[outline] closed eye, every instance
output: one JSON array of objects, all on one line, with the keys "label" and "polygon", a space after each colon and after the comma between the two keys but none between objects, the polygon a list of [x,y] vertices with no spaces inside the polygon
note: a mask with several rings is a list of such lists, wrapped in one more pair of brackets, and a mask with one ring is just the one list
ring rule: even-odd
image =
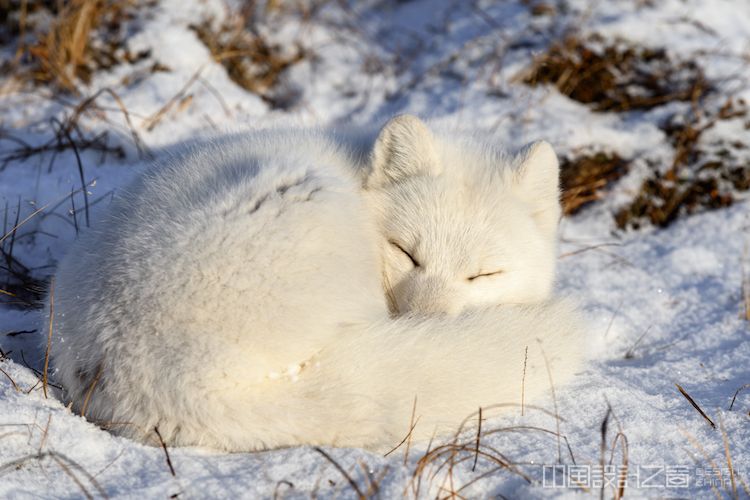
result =
[{"label": "closed eye", "polygon": [[408,252],[400,245],[394,241],[393,242],[392,240],[388,242],[395,247],[408,257],[411,261],[415,268],[416,267],[420,267],[420,263]]},{"label": "closed eye", "polygon": [[504,273],[504,271],[502,270],[498,270],[493,272],[481,273],[467,278],[467,281],[473,281],[477,279],[478,278],[494,276]]}]

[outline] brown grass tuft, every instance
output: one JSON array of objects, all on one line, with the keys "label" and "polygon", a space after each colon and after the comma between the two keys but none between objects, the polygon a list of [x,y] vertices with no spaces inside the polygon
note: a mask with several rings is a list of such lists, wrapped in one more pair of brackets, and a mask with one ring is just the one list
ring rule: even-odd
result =
[{"label": "brown grass tuft", "polygon": [[622,42],[605,46],[602,37],[593,36],[586,40],[573,36],[569,36],[552,44],[546,53],[536,59],[523,81],[529,85],[552,84],[563,94],[577,101],[590,105],[597,111],[625,111],[651,108],[673,101],[689,101],[698,88],[705,88],[703,73],[693,61],[674,61],[664,49],[650,49],[630,46]]},{"label": "brown grass tuft", "polygon": [[[123,25],[132,18],[136,0],[119,1],[109,0],[72,0],[67,2],[44,1],[40,2],[7,2],[3,9],[6,20],[6,30],[10,33],[17,33],[17,55],[12,65],[22,64],[23,69],[13,72],[23,80],[29,80],[42,85],[50,85],[60,90],[80,94],[80,85],[89,83],[94,72],[101,69],[108,69],[122,62],[133,62],[148,55],[147,53],[133,55],[122,49],[124,34]],[[7,65],[6,70],[14,69]]]},{"label": "brown grass tuft", "polygon": [[720,121],[744,118],[748,113],[747,103],[740,99],[729,99],[717,110],[712,112],[699,103],[697,95],[692,110],[686,117],[679,114],[671,116],[662,126],[674,149],[672,163],[665,172],[653,165],[653,172],[643,183],[637,195],[632,202],[618,211],[615,218],[618,227],[622,229],[629,227],[637,229],[646,222],[664,228],[681,216],[729,206],[735,201],[735,192],[750,190],[750,169],[741,150],[746,149],[745,144],[722,141],[711,144],[703,139],[704,133]]},{"label": "brown grass tuft", "polygon": [[625,174],[629,166],[628,162],[615,153],[596,152],[591,154],[586,154],[572,158],[564,158],[561,162],[561,187],[563,192],[562,199],[563,210],[565,215],[573,215],[590,203],[600,199],[604,194],[605,189]]},{"label": "brown grass tuft", "polygon": [[238,85],[248,91],[259,96],[274,108],[288,108],[293,102],[292,96],[279,87],[281,77],[285,70],[309,56],[300,43],[285,47],[271,42],[255,29],[256,15],[252,9],[245,9],[229,17],[228,20],[218,26],[210,19],[198,25],[191,26],[200,40],[206,45],[215,60],[223,65],[229,77]]}]

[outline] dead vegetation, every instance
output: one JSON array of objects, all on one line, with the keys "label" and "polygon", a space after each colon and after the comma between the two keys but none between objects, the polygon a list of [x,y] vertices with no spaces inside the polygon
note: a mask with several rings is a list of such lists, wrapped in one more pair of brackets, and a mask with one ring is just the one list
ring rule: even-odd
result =
[{"label": "dead vegetation", "polygon": [[594,36],[586,40],[573,36],[569,36],[558,42],[553,43],[545,53],[536,59],[523,81],[529,85],[550,84],[555,86],[559,92],[577,101],[588,104],[598,111],[623,111],[648,109],[674,101],[690,101],[696,93],[703,92],[707,84],[699,67],[693,61],[676,61],[663,49],[651,49],[630,46],[621,41],[607,45],[601,37]]},{"label": "dead vegetation", "polygon": [[[705,133],[721,121],[732,120],[744,120],[748,115],[748,105],[742,100],[734,100],[730,98],[717,111],[711,112],[696,102],[687,116],[673,115],[662,126],[674,149],[673,161],[666,171],[655,165],[631,203],[620,209],[614,217],[619,228],[638,228],[646,223],[661,227],[665,227],[681,216],[729,206],[736,200],[736,193],[750,190],[750,165],[746,144],[721,140],[708,141],[704,139]],[[745,122],[743,127],[750,130],[750,122]]]},{"label": "dead vegetation", "polygon": [[11,211],[8,203],[6,203],[3,218],[3,230],[0,236],[0,304],[23,308],[36,307],[45,292],[45,282],[35,278],[32,269],[22,263],[16,253],[17,245],[17,229],[23,225],[24,221],[20,220],[21,207],[20,200],[15,208],[15,215],[11,219]]},{"label": "dead vegetation", "polygon": [[[681,216],[729,206],[736,200],[736,193],[750,190],[750,162],[746,153],[747,145],[736,141],[706,140],[706,132],[722,120],[747,120],[747,105],[744,101],[729,99],[717,106],[717,90],[706,79],[700,66],[693,61],[681,61],[671,57],[665,49],[653,49],[631,46],[623,42],[605,43],[601,37],[595,35],[585,40],[574,36],[568,36],[555,43],[533,63],[522,81],[529,85],[549,84],[555,86],[559,92],[598,111],[624,112],[649,109],[675,102],[690,103],[690,112],[674,112],[660,125],[675,152],[668,167],[652,159],[644,159],[651,169],[632,201],[617,211],[614,218],[619,229],[638,228],[649,224],[664,228]],[[564,159],[561,166],[564,212],[569,215],[574,214],[589,203],[600,199],[608,187],[628,171],[632,159],[624,159],[615,154],[599,152]],[[750,121],[745,121],[744,128],[750,130]]]},{"label": "dead vegetation", "polygon": [[[222,23],[218,24],[212,19],[207,19],[202,23],[190,27],[209,50],[213,58],[225,68],[229,77],[238,85],[248,91],[259,96],[274,108],[287,108],[294,104],[296,98],[294,90],[282,85],[281,76],[290,67],[311,56],[299,41],[291,45],[284,46],[274,43],[261,33],[258,26],[262,17],[252,1],[244,8],[229,17]],[[266,16],[281,8],[274,2],[268,2],[265,11]]]},{"label": "dead vegetation", "polygon": [[565,215],[573,215],[589,204],[601,198],[605,193],[607,188],[625,174],[628,168],[628,162],[615,153],[606,153],[601,151],[570,158],[563,158],[560,166],[561,170],[562,204]]},{"label": "dead vegetation", "polygon": [[135,62],[149,56],[148,52],[133,54],[126,50],[123,43],[128,32],[128,22],[133,18],[137,0],[116,1],[112,0],[72,0],[65,2],[44,1],[40,2],[29,2],[25,0],[6,0],[0,3],[0,17],[3,34],[0,39],[6,43],[15,42],[15,58],[2,64],[2,70],[8,74],[12,73],[18,79],[76,94],[81,93],[81,85],[89,84],[95,71],[107,70],[118,64]]}]

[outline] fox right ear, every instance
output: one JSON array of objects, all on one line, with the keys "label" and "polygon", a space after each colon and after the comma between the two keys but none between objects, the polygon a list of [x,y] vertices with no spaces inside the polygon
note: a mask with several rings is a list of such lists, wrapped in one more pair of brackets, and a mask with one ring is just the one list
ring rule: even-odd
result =
[{"label": "fox right ear", "polygon": [[425,175],[438,174],[441,170],[437,156],[434,149],[434,139],[432,133],[422,120],[412,115],[399,115],[388,121],[381,130],[375,142],[371,156],[371,163],[372,169],[366,183],[367,188],[384,186],[417,175]]},{"label": "fox right ear", "polygon": [[517,160],[519,164],[515,173],[516,191],[518,195],[530,208],[532,216],[542,230],[553,234],[556,229],[561,215],[559,180],[559,163],[556,155],[551,145],[545,141],[538,141],[526,146],[519,155]]}]

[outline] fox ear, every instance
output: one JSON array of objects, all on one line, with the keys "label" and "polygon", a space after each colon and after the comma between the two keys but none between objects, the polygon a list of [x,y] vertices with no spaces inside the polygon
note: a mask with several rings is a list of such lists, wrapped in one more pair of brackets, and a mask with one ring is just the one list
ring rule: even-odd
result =
[{"label": "fox ear", "polygon": [[440,173],[440,165],[434,149],[434,139],[432,133],[422,120],[412,115],[400,115],[391,119],[383,126],[375,142],[371,156],[372,169],[366,183],[368,188],[375,187],[381,187],[416,175],[435,174]]},{"label": "fox ear", "polygon": [[556,230],[561,214],[559,184],[559,165],[557,157],[551,145],[545,141],[537,141],[526,146],[518,155],[518,165],[515,176],[516,190],[519,197],[530,207],[532,216],[542,231],[552,233]]}]

